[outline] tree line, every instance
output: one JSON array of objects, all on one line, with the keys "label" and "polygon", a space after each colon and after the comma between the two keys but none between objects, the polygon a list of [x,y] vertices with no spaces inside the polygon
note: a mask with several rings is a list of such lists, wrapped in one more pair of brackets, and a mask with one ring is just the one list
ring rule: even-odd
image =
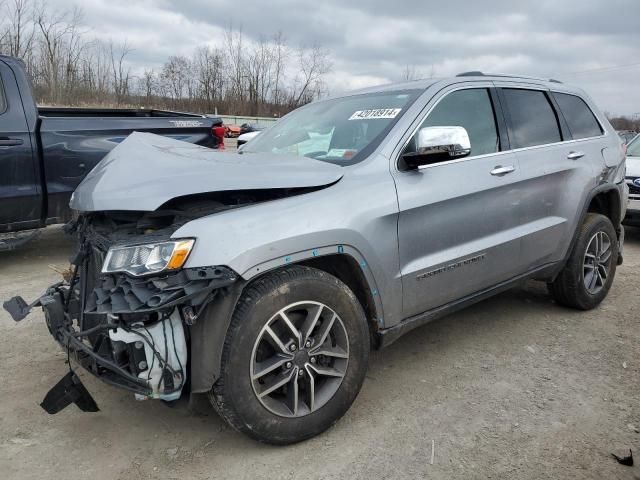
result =
[{"label": "tree line", "polygon": [[636,114],[630,117],[628,116],[618,116],[612,117],[608,115],[609,120],[613,127],[617,130],[627,130],[631,131],[640,132],[640,116]]},{"label": "tree line", "polygon": [[252,41],[245,37],[241,29],[229,27],[219,45],[197,47],[191,56],[170,56],[160,68],[133,68],[130,59],[133,49],[127,41],[101,40],[89,37],[81,8],[75,7],[67,10],[53,9],[35,0],[0,0],[0,53],[17,57],[23,60],[32,79],[37,103],[44,105],[87,106],[129,106],[224,114],[279,116],[326,93],[325,79],[332,67],[327,50],[318,45],[291,47],[281,32]]}]

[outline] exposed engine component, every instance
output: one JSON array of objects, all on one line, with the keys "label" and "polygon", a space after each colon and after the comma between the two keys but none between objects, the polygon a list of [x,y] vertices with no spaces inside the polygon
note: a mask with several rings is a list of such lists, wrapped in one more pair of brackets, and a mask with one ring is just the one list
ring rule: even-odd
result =
[{"label": "exposed engine component", "polygon": [[108,334],[111,342],[114,357],[119,363],[126,361],[131,372],[147,382],[152,392],[148,395],[136,393],[136,398],[141,400],[150,397],[170,401],[177,400],[180,396],[186,379],[187,347],[183,325],[178,311],[175,308],[170,316],[166,316],[161,320],[150,325],[139,323],[127,328],[110,329]]}]

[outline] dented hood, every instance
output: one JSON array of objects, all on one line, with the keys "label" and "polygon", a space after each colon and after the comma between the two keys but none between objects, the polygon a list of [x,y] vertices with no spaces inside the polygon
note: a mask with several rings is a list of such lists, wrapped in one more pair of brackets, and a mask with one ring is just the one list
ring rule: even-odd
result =
[{"label": "dented hood", "polygon": [[87,176],[75,190],[70,203],[71,208],[81,211],[127,210],[142,211],[152,211],[173,198],[193,194],[213,192],[264,189],[275,189],[325,186],[337,181],[343,176],[342,167],[304,157],[257,153],[234,154],[222,152],[152,134],[135,132],[110,152]]}]

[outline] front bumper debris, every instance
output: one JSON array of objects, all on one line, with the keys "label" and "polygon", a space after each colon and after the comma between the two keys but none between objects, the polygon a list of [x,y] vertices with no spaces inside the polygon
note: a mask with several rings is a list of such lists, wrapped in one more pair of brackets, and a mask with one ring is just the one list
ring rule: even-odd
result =
[{"label": "front bumper debris", "polygon": [[66,375],[49,391],[40,405],[48,414],[55,414],[62,410],[72,403],[76,404],[82,411],[89,412],[97,412],[99,409],[96,403],[75,373],[71,371]]},{"label": "front bumper debris", "polygon": [[[236,281],[237,275],[226,267],[208,267],[184,270],[160,276],[135,278],[122,274],[100,276],[91,290],[74,275],[70,283],[63,282],[53,285],[37,300],[29,305],[19,296],[4,303],[4,308],[19,322],[37,305],[43,308],[46,324],[51,334],[75,362],[102,381],[135,393],[137,398],[157,398],[169,401],[179,398],[187,378],[187,343],[184,326],[194,323],[206,306],[223,289]],[[97,411],[97,407],[76,375],[70,372],[47,395],[41,406],[49,413],[56,413],[72,402],[84,411]]]}]

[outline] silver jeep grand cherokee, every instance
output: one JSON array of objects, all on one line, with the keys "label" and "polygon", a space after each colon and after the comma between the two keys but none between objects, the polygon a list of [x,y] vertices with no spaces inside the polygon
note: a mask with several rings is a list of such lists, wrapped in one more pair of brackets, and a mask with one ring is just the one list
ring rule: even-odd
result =
[{"label": "silver jeep grand cherokee", "polygon": [[[112,151],[78,187],[70,204],[80,215],[68,228],[79,236],[71,274],[30,305],[17,296],[4,304],[18,321],[34,306],[42,306],[49,331],[74,360],[102,380],[134,392],[139,397],[172,401],[204,394],[231,426],[261,441],[284,445],[317,435],[338,420],[352,404],[364,381],[370,349],[386,346],[408,331],[529,279],[544,281],[557,304],[584,310],[598,306],[611,287],[621,256],[627,190],[624,153],[616,132],[583,92],[556,81],[470,73],[443,80],[426,80],[367,89],[311,104],[295,111],[251,141],[237,154],[219,152],[149,134],[134,134]],[[89,412],[98,407],[73,371],[48,392],[42,406],[52,414],[72,403]]]}]

